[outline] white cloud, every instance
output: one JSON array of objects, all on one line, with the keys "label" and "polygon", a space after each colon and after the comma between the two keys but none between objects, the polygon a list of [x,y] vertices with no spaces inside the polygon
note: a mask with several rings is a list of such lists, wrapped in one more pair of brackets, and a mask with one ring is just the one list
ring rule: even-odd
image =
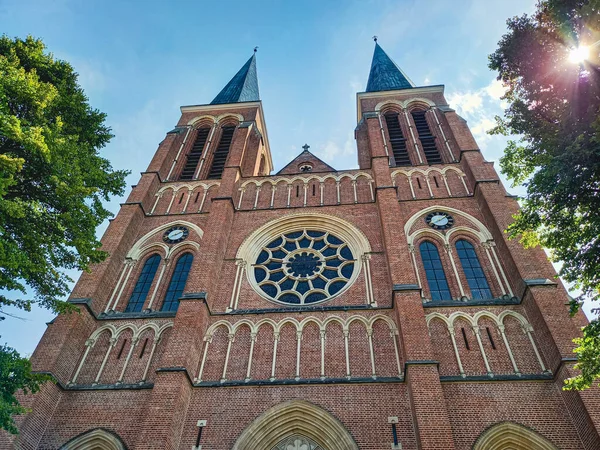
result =
[{"label": "white cloud", "polygon": [[487,132],[495,126],[495,121],[488,117],[483,117],[471,127],[471,131],[477,142],[481,144],[489,140],[491,137]]},{"label": "white cloud", "polygon": [[344,157],[354,156],[355,152],[355,144],[352,131],[347,136],[345,143],[341,144],[333,140],[329,140],[324,144],[318,147],[320,148],[314,153],[327,162],[333,162],[336,160],[341,162],[344,161]]},{"label": "white cloud", "polygon": [[352,94],[353,98],[354,97],[356,92],[361,92],[365,89],[364,82],[361,82],[355,79],[351,81],[350,82],[350,86]]},{"label": "white cloud", "polygon": [[501,99],[506,90],[500,81],[493,79],[489,84],[481,88],[464,92],[456,92],[448,95],[448,100],[450,107],[455,108],[459,114],[469,121],[469,125],[472,133],[479,145],[486,145],[486,153],[488,157],[497,154],[500,156],[505,142],[497,137],[490,136],[487,132],[495,126],[495,115],[502,115],[504,108],[508,105],[505,101]]},{"label": "white cloud", "polygon": [[488,86],[484,88],[486,94],[490,96],[491,98],[499,100],[505,94],[507,89],[500,80],[494,79]]},{"label": "white cloud", "polygon": [[88,62],[80,62],[74,67],[79,76],[78,78],[81,85],[86,91],[101,91],[107,88],[108,80],[106,76],[101,69]]},{"label": "white cloud", "polygon": [[466,115],[478,111],[482,107],[483,101],[482,95],[480,91],[476,91],[474,92],[471,91],[463,93],[460,92],[454,93],[448,96],[448,100],[450,105],[458,110],[459,114],[464,114]]}]

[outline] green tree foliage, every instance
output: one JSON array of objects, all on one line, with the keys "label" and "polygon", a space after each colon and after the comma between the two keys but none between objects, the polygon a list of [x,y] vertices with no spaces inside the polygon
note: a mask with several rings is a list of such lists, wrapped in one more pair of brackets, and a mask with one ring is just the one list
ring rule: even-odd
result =
[{"label": "green tree foliage", "polygon": [[10,299],[0,294],[0,306],[11,305],[28,310],[34,301],[55,312],[63,312],[69,305],[59,299],[67,294],[69,279],[61,269],[87,270],[91,263],[100,262],[107,257],[95,235],[96,227],[112,214],[101,204],[111,196],[123,194],[126,172],[113,170],[109,162],[97,153],[112,137],[103,113],[91,108],[83,91],[77,82],[77,75],[69,63],[54,59],[41,41],[32,38],[12,40],[3,35],[0,39],[0,289],[26,292],[27,285],[35,292],[34,299]]},{"label": "green tree foliage", "polygon": [[[520,236],[526,246],[542,245],[550,250],[552,261],[562,261],[561,277],[575,285],[583,294],[571,304],[572,313],[576,312],[584,299],[598,300],[600,293],[600,75],[599,67],[600,37],[600,0],[548,0],[539,2],[533,16],[516,17],[508,20],[508,33],[500,40],[498,48],[490,57],[490,68],[499,72],[498,78],[508,89],[504,98],[509,103],[504,118],[499,118],[491,134],[516,135],[521,138],[509,142],[501,162],[501,168],[514,185],[525,184],[527,191],[521,210],[508,230],[511,237]],[[596,318],[584,331],[584,338],[576,340],[580,376],[568,380],[566,389],[583,389],[589,387],[600,375],[600,328]],[[589,46],[589,58],[577,63],[570,58],[572,50],[581,46]]]},{"label": "green tree foliage", "polygon": [[14,395],[18,390],[22,390],[25,394],[38,392],[41,384],[51,379],[47,374],[32,373],[30,360],[23,358],[13,349],[5,345],[0,347],[0,428],[16,434],[18,431],[13,420],[13,415],[27,413],[27,409],[21,406]]},{"label": "green tree foliage", "polygon": [[[7,305],[29,311],[33,303],[58,313],[70,311],[75,308],[62,299],[67,295],[71,280],[64,271],[68,269],[87,270],[91,264],[103,261],[106,257],[95,234],[96,227],[112,214],[102,204],[112,195],[123,195],[127,172],[113,170],[109,162],[98,154],[113,136],[105,123],[105,114],[91,107],[77,80],[77,75],[69,63],[55,59],[46,49],[42,41],[29,37],[24,40],[1,36],[0,41],[0,314]],[[12,362],[15,368],[13,379],[3,373],[6,367],[0,359],[2,374],[0,390],[10,396],[3,400],[0,426],[12,428],[3,415],[19,411],[11,396],[17,387],[34,392],[39,378],[29,375],[27,363],[18,359],[12,348],[0,347],[0,357]]]}]

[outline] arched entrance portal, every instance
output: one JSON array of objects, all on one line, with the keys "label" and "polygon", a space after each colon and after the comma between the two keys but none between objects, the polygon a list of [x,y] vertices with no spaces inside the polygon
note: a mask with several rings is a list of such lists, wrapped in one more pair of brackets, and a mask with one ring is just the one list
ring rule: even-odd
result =
[{"label": "arched entrance portal", "polygon": [[276,445],[272,450],[325,450],[324,448],[312,440],[300,435],[295,434],[289,437],[285,438]]},{"label": "arched entrance portal", "polygon": [[352,437],[340,421],[323,409],[311,403],[301,400],[292,400],[277,405],[268,410],[251,423],[242,433],[234,445],[232,450],[359,450]]},{"label": "arched entrance portal", "polygon": [[62,450],[125,450],[125,446],[117,435],[104,429],[98,428],[84,433],[72,439],[60,448]]},{"label": "arched entrance portal", "polygon": [[558,448],[545,438],[536,432],[522,425],[511,422],[502,422],[491,427],[482,433],[473,446],[473,450],[558,450]]}]

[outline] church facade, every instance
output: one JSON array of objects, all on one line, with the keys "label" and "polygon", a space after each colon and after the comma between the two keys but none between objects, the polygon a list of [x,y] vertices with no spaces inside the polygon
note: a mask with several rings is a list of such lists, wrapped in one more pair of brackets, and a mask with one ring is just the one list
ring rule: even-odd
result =
[{"label": "church facade", "polygon": [[20,434],[16,439],[0,434],[0,448],[39,449],[345,450],[422,449],[600,449],[600,397],[597,390],[562,392],[563,379],[573,375],[573,341],[586,321],[582,314],[569,317],[567,295],[542,249],[526,249],[503,233],[518,208],[516,199],[505,191],[491,162],[486,162],[465,121],[446,103],[443,86],[416,87],[376,42],[366,91],[357,94],[357,170],[337,171],[311,153],[308,148],[275,174],[253,55],[210,104],[184,106],[175,129],[169,131],[101,241],[110,258],[82,275],[69,299],[82,313],[59,316],[50,323],[31,360],[35,370],[51,373],[58,381],[21,400],[32,412],[18,419]]}]

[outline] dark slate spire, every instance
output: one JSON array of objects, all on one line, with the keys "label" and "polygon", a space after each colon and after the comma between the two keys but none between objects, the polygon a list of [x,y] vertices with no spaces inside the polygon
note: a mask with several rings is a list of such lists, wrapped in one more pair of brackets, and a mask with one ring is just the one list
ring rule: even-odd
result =
[{"label": "dark slate spire", "polygon": [[215,98],[210,104],[224,104],[241,102],[260,101],[256,65],[256,49],[253,55]]},{"label": "dark slate spire", "polygon": [[379,45],[375,38],[375,48],[366,90],[368,92],[395,90],[410,88],[415,86],[402,71],[389,57]]}]

